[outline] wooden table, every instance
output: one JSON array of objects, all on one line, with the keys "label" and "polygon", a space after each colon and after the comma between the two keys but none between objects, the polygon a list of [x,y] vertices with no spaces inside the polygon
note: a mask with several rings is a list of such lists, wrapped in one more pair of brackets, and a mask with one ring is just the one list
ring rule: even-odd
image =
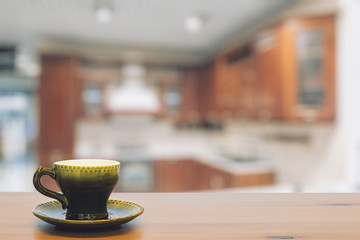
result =
[{"label": "wooden table", "polygon": [[37,193],[0,193],[0,236],[0,240],[15,239],[62,239],[85,238],[110,239],[163,239],[170,240],[183,239],[187,240],[196,239],[216,240],[231,239],[241,240],[246,239],[307,239],[326,240],[337,239],[342,240],[353,239],[360,240],[360,194],[252,194],[230,193],[151,193],[133,194],[115,193],[111,198],[136,202],[145,207],[145,213],[133,221],[118,228],[105,231],[95,231],[89,232],[59,229],[38,219],[32,215],[32,209],[36,204],[51,200]]}]

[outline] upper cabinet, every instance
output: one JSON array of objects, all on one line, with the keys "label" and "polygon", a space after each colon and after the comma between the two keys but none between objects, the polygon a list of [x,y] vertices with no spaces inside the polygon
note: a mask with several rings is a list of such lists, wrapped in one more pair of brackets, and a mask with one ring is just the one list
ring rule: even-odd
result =
[{"label": "upper cabinet", "polygon": [[[334,21],[332,17],[322,17],[320,18],[305,18],[287,19],[259,33],[249,42],[235,50],[218,55],[208,69],[212,76],[201,80],[210,86],[207,99],[212,99],[207,110],[214,112],[222,119],[229,117],[236,119],[256,119],[265,121],[278,120],[304,121],[308,122],[328,120],[333,120],[335,115],[334,70]],[[198,98],[202,98],[204,94],[200,93]]]},{"label": "upper cabinet", "polygon": [[225,120],[229,118],[252,118],[256,117],[257,105],[257,101],[256,97],[257,93],[257,79],[255,65],[255,60],[253,54],[253,50],[251,46],[246,46],[239,49],[232,53],[219,56],[214,60],[213,69],[213,77],[208,84],[210,85],[212,90],[210,99],[212,99],[211,110],[212,114],[216,114],[219,120]]},{"label": "upper cabinet", "polygon": [[282,68],[283,94],[284,98],[283,105],[283,109],[284,117],[288,119],[303,119],[307,121],[326,120],[333,120],[335,113],[335,105],[334,82],[335,68],[334,61],[335,47],[334,22],[332,17],[322,17],[324,18],[302,19],[291,19],[284,22],[280,27],[280,36]]},{"label": "upper cabinet", "polygon": [[281,72],[282,70],[280,60],[280,44],[279,27],[274,27],[261,32],[255,38],[253,42],[257,81],[257,101],[258,105],[257,114],[257,118],[264,120],[282,119],[282,113],[281,104],[283,100],[281,92],[282,91]]}]

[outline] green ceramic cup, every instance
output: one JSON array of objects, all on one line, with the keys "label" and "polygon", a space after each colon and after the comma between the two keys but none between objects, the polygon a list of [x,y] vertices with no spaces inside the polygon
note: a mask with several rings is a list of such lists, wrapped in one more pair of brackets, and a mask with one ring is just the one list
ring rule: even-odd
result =
[{"label": "green ceramic cup", "polygon": [[[62,205],[63,209],[67,209],[66,218],[74,220],[89,220],[108,219],[107,205],[107,201],[110,195],[117,183],[119,178],[119,173],[120,163],[116,161],[99,159],[75,159],[55,162],[52,169],[50,168],[44,168],[40,166],[33,176],[33,184],[38,191],[46,196],[57,199]],[[46,188],[41,184],[40,180],[43,175],[48,175],[55,180],[57,184],[60,188],[63,194],[55,192]]]}]

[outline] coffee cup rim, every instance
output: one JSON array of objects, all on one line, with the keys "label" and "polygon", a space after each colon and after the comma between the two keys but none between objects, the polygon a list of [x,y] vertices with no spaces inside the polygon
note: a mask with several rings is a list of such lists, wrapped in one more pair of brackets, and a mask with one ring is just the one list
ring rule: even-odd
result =
[{"label": "coffee cup rim", "polygon": [[60,167],[64,166],[69,167],[87,167],[85,168],[94,167],[111,167],[120,166],[120,162],[114,160],[102,159],[68,159],[70,160],[66,160],[58,161],[53,163],[54,167],[56,166]]}]

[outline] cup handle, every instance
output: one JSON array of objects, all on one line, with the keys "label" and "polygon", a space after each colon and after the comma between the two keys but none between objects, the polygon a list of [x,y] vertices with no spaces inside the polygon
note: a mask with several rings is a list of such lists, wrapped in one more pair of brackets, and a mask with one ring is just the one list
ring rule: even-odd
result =
[{"label": "cup handle", "polygon": [[68,207],[68,202],[65,196],[64,195],[48,189],[46,188],[42,185],[40,180],[43,175],[47,175],[51,177],[51,178],[55,180],[56,178],[56,174],[54,169],[48,168],[44,168],[41,166],[40,166],[35,173],[33,177],[33,182],[35,189],[44,195],[58,200],[62,205],[62,208],[65,209]]}]

